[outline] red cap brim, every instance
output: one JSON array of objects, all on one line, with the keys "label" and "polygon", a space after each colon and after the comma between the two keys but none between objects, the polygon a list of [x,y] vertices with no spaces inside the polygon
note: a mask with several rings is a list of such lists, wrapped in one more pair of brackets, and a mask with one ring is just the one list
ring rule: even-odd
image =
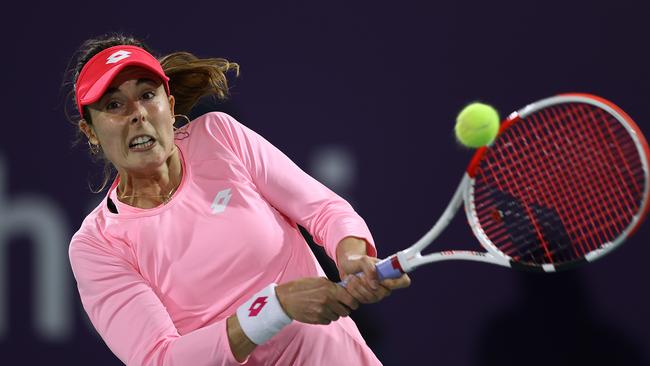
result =
[{"label": "red cap brim", "polygon": [[170,94],[169,85],[168,83],[169,79],[165,74],[158,60],[142,48],[135,46],[120,45],[103,50],[89,60],[84,66],[78,77],[76,84],[76,100],[79,113],[83,116],[83,106],[91,104],[99,100],[105,92],[113,80],[122,70],[128,66],[134,66],[143,68],[151,72],[162,80],[167,94]]}]

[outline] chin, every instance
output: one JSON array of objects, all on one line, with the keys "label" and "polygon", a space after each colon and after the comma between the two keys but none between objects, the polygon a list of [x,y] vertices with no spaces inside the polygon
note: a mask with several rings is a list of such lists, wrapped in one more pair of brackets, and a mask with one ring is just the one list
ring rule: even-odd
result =
[{"label": "chin", "polygon": [[166,163],[167,159],[165,155],[160,153],[156,154],[151,153],[146,156],[137,156],[133,159],[131,159],[131,164],[128,164],[135,170],[153,170],[158,168]]}]

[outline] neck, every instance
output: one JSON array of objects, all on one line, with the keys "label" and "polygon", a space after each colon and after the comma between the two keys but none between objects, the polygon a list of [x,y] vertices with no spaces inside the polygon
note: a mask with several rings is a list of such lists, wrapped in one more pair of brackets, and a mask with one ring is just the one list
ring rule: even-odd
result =
[{"label": "neck", "polygon": [[174,151],[163,164],[153,170],[144,172],[136,172],[118,171],[120,179],[117,189],[117,193],[118,199],[122,202],[135,207],[144,208],[151,208],[156,207],[167,202],[180,184],[182,176],[182,165],[177,147]]}]

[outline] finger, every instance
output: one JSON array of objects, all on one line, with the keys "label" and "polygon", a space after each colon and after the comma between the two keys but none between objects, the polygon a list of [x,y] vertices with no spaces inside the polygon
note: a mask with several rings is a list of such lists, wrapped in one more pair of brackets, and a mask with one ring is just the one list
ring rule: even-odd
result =
[{"label": "finger", "polygon": [[357,301],[361,303],[367,304],[372,302],[372,297],[370,293],[365,289],[365,284],[359,279],[354,279],[356,280],[351,280],[346,289],[351,296]]},{"label": "finger", "polygon": [[380,298],[381,299],[382,299],[390,295],[392,291],[391,290],[391,289],[380,284],[378,289],[377,292]]},{"label": "finger", "polygon": [[369,287],[373,290],[377,289],[379,285],[378,276],[376,270],[375,264],[371,261],[369,257],[367,257],[361,261],[362,271],[364,275],[364,280]]},{"label": "finger", "polygon": [[363,292],[368,300],[372,302],[376,302],[391,294],[391,290],[389,287],[385,286],[380,283],[375,290],[374,289],[367,287],[365,283],[361,282],[361,286],[366,286],[365,288],[356,288],[354,289]]},{"label": "finger", "polygon": [[395,279],[386,279],[381,282],[381,284],[389,289],[397,289],[409,287],[411,283],[410,276],[409,278],[408,274],[404,274],[400,277]]},{"label": "finger", "polygon": [[351,280],[351,284],[348,286],[352,295],[358,300],[363,303],[371,303],[379,301],[382,297],[379,288],[376,290],[368,287],[367,283],[361,279],[357,278]]},{"label": "finger", "polygon": [[327,322],[325,323],[320,323],[323,324],[329,324],[329,322],[337,320],[340,316],[332,309],[331,304],[327,304],[321,308],[321,310],[319,313],[321,322]]},{"label": "finger", "polygon": [[306,323],[317,324],[328,324],[332,321],[338,318],[338,316],[330,310],[326,304],[314,304],[314,306],[310,309],[306,311],[305,318],[307,319]]},{"label": "finger", "polygon": [[332,302],[328,305],[331,311],[337,315],[339,317],[345,317],[349,315],[351,311],[351,309],[346,306],[346,305],[342,303],[337,301],[336,299],[332,299]]},{"label": "finger", "polygon": [[[359,302],[349,291],[350,282],[359,281],[354,275],[348,275],[347,280],[348,280],[347,284],[345,288],[338,286],[336,292],[334,293],[336,300],[340,302],[352,310],[356,310],[359,306]],[[354,287],[354,283],[352,286]]]}]

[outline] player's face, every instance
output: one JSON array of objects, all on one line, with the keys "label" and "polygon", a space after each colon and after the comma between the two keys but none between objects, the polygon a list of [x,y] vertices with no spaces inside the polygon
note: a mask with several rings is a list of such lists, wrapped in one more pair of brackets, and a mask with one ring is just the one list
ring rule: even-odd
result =
[{"label": "player's face", "polygon": [[162,81],[154,74],[144,69],[136,67],[130,67],[124,69],[113,81],[106,92],[98,102],[89,105],[92,126],[80,126],[89,137],[91,142],[98,142],[107,158],[114,164],[118,171],[133,173],[145,173],[153,171],[160,167],[174,152],[173,114],[174,98],[166,94]]}]

